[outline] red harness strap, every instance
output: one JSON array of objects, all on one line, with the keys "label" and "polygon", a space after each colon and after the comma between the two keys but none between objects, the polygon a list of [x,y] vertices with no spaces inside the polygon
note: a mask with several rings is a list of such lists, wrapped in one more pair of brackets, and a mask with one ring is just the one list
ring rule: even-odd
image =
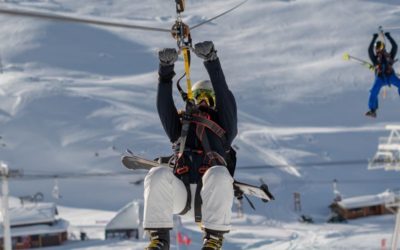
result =
[{"label": "red harness strap", "polygon": [[190,168],[188,167],[190,166],[184,166],[180,167],[177,167],[176,169],[176,173],[180,175],[187,173],[188,173]]},{"label": "red harness strap", "polygon": [[211,117],[207,114],[203,114],[207,116],[206,117],[199,115],[195,115],[195,113],[192,117],[191,122],[195,123],[195,124],[203,126],[208,128],[209,129],[219,137],[222,138],[224,138],[226,132],[225,131],[225,130],[216,123],[209,118]]}]

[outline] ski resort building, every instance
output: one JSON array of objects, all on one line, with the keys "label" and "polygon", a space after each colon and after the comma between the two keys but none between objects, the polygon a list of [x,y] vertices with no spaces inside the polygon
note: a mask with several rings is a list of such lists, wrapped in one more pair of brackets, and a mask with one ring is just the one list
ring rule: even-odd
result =
[{"label": "ski resort building", "polygon": [[386,204],[392,203],[398,199],[398,196],[394,192],[390,191],[386,191],[376,195],[369,195],[347,198],[340,201],[335,202],[330,205],[330,208],[332,212],[346,219],[354,219],[374,215],[381,215],[385,214],[392,213],[386,206]]},{"label": "ski resort building", "polygon": [[[38,203],[25,206],[21,206],[9,209],[12,243],[12,249],[26,249],[60,245],[67,240],[67,231],[69,224],[67,221],[57,218],[58,212],[55,203]],[[0,229],[0,250],[3,250],[3,241],[4,237],[3,226]]]},{"label": "ski resort building", "polygon": [[137,201],[133,201],[121,209],[113,219],[106,225],[105,238],[108,239],[139,239],[139,236],[141,224],[142,221],[140,216],[141,214],[142,203]]}]

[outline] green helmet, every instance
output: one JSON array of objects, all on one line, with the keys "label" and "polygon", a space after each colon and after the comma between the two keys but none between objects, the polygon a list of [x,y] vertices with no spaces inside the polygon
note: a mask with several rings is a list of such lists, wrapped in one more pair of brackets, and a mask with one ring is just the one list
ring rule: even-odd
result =
[{"label": "green helmet", "polygon": [[205,101],[209,107],[214,108],[216,103],[215,95],[212,84],[210,80],[203,80],[196,82],[192,87],[193,97],[195,101],[196,104],[200,104],[203,101]]}]

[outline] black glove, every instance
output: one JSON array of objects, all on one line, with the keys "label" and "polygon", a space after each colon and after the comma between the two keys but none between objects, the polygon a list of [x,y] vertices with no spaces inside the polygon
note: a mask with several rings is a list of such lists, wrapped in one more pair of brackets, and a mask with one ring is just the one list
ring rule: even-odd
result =
[{"label": "black glove", "polygon": [[212,41],[204,41],[206,42],[202,42],[195,44],[194,51],[195,54],[206,61],[212,61],[217,59],[218,58],[216,53],[217,51],[215,50],[214,45]]},{"label": "black glove", "polygon": [[158,52],[159,54],[159,55],[160,64],[163,66],[173,65],[177,60],[178,56],[178,54],[175,48],[164,48]]},{"label": "black glove", "polygon": [[390,32],[385,32],[385,36],[387,37],[390,37]]},{"label": "black glove", "polygon": [[374,38],[377,38],[378,36],[377,32],[376,34],[375,32],[373,35]]}]

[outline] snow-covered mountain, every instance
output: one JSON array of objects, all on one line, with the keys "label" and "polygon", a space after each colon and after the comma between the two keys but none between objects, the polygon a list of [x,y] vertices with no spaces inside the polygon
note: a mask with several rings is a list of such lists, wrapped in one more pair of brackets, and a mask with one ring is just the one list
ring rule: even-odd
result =
[{"label": "snow-covered mountain", "polygon": [[[303,247],[296,243],[297,236],[286,237],[281,248],[276,243],[272,249],[376,249],[382,237],[389,238],[394,222],[393,216],[376,219],[360,220],[348,226],[332,228],[324,224],[329,212],[328,207],[333,198],[332,181],[337,178],[342,196],[373,194],[398,187],[398,173],[380,171],[368,172],[366,164],[312,166],[301,163],[367,160],[375,153],[379,136],[386,135],[385,125],[400,122],[400,99],[394,86],[387,90],[387,97],[381,100],[377,120],[366,119],[368,94],[373,81],[373,73],[355,63],[342,61],[344,51],[367,60],[367,50],[370,40],[380,25],[384,27],[396,26],[400,13],[400,7],[396,0],[305,0],[283,1],[250,0],[234,12],[192,31],[194,42],[209,40],[214,41],[229,84],[237,99],[240,131],[235,143],[238,149],[237,179],[258,184],[260,176],[268,183],[277,200],[267,205],[254,201],[258,211],[253,213],[247,205],[245,209],[258,219],[259,230],[287,227],[302,237],[313,238]],[[11,168],[22,169],[27,173],[57,173],[118,172],[123,170],[119,158],[126,148],[150,158],[170,153],[170,144],[160,125],[155,106],[158,59],[156,52],[159,48],[177,46],[169,34],[49,21],[0,15],[0,53],[3,72],[0,76],[0,159],[8,163]],[[0,7],[29,9],[123,21],[153,27],[170,28],[175,18],[174,1],[102,0],[6,0]],[[142,198],[142,186],[130,184],[144,177],[144,173],[133,173],[124,177],[90,178],[59,180],[60,191],[63,198],[57,202],[62,205],[115,211],[131,200]],[[233,7],[238,1],[222,1],[188,0],[184,20],[191,26]],[[17,196],[42,191],[49,201],[54,180],[11,180],[11,193]],[[298,215],[293,212],[293,192],[301,192],[303,213],[312,215],[319,224],[311,229],[296,223]],[[195,81],[208,77],[200,59],[193,57],[191,78]],[[244,249],[262,249],[275,240],[272,234],[262,234],[265,238]],[[365,227],[370,225],[373,230],[351,234],[352,227]],[[277,165],[285,167],[253,169],[247,166]],[[182,60],[176,64],[177,76],[183,73]],[[392,30],[392,36],[400,43],[400,30]],[[326,233],[301,234],[315,229]],[[177,106],[184,106],[176,92]],[[359,242],[367,234],[372,240]],[[244,243],[239,240],[235,247],[245,247]],[[257,233],[249,228],[244,234]],[[360,242],[350,247],[345,246],[349,243]]]}]

